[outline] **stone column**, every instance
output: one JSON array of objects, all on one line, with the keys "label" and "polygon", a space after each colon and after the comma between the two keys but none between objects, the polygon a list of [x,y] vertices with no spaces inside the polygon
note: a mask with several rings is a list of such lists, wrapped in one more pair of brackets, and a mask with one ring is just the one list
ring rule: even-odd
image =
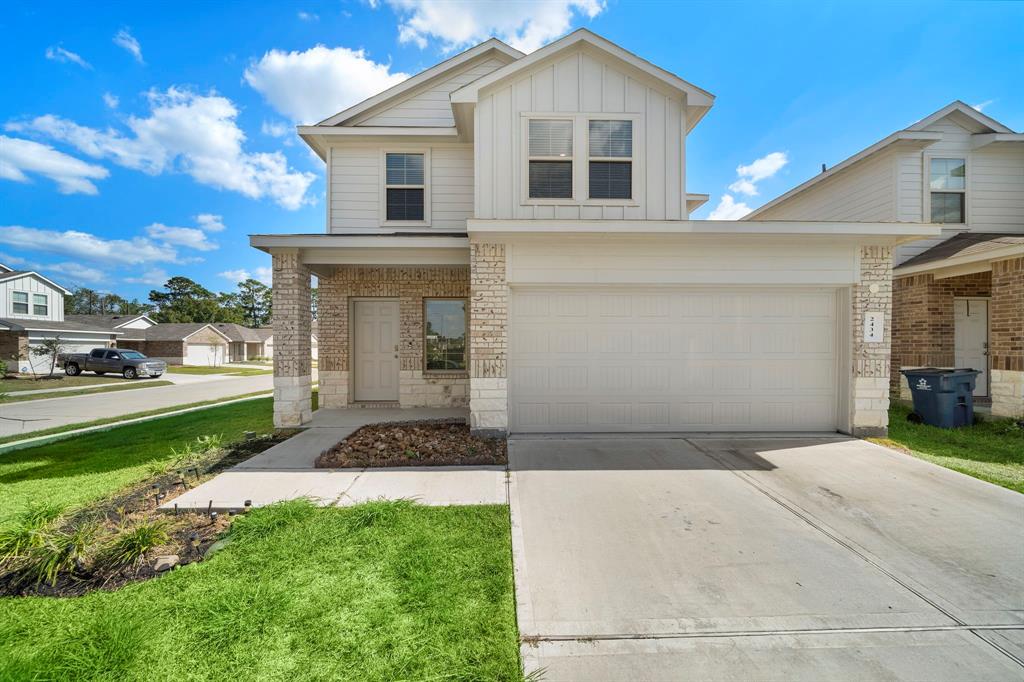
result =
[{"label": "stone column", "polygon": [[992,267],[992,283],[989,315],[992,412],[994,416],[1018,418],[1024,417],[1024,258],[1019,257],[993,262]]},{"label": "stone column", "polygon": [[311,421],[311,300],[310,295],[311,277],[309,268],[301,263],[298,249],[274,251],[272,255],[273,300],[272,321],[274,337],[274,425],[278,428],[295,428]]},{"label": "stone column", "polygon": [[318,304],[318,365],[319,405],[323,408],[344,408],[348,406],[349,374],[347,346],[348,324],[348,292],[335,272],[328,276],[321,276],[318,280],[319,299]]},{"label": "stone column", "polygon": [[[892,247],[867,246],[860,249],[860,281],[852,289],[852,324],[851,431],[854,436],[887,436],[888,419],[892,313]],[[870,342],[865,339],[865,322],[869,313],[882,313],[883,332],[881,341]]]},{"label": "stone column", "polygon": [[505,244],[472,243],[470,248],[470,430],[479,435],[499,436],[508,432],[507,330],[508,288],[506,278]]}]

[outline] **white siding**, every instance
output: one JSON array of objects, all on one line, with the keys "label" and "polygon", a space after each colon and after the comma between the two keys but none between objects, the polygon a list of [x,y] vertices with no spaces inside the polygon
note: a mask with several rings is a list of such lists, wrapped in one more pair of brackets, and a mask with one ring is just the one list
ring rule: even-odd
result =
[{"label": "white siding", "polygon": [[450,93],[455,90],[505,65],[507,61],[492,57],[485,60],[472,63],[440,82],[430,83],[415,90],[397,103],[382,111],[377,111],[357,120],[355,125],[362,126],[442,127],[451,127],[455,125],[450,104]]},{"label": "white siding", "polygon": [[[561,53],[512,82],[499,83],[493,90],[482,94],[476,108],[475,149],[477,174],[476,217],[484,219],[685,219],[684,120],[683,103],[622,64],[583,50],[569,53]],[[523,113],[635,114],[634,162],[637,166],[633,189],[634,201],[630,206],[619,202],[598,203],[579,201],[533,204],[526,200],[524,190]],[[582,194],[580,184],[586,173],[584,141],[577,135],[575,145],[577,194]]]},{"label": "white siding", "polygon": [[[341,232],[353,228],[377,228],[381,226],[381,194],[383,153],[389,149],[416,150],[421,146],[397,142],[393,145],[373,144],[357,144],[333,147],[330,154],[331,164],[329,169],[330,201],[330,232]],[[461,144],[422,146],[430,151],[430,179],[428,188],[431,204],[431,229],[454,231],[465,231],[467,218],[471,217],[473,209],[473,154],[471,145]]]},{"label": "white siding", "polygon": [[[64,299],[62,293],[34,276],[28,275],[0,283],[0,317],[20,319],[34,321],[64,321]],[[29,314],[15,314],[13,308],[12,293],[16,291],[28,293]],[[46,294],[48,301],[48,314],[44,316],[33,315],[33,294]]]},{"label": "white siding", "polygon": [[120,329],[145,329],[154,326],[144,318],[139,318],[127,324],[121,326]]},{"label": "white siding", "polygon": [[1024,232],[1024,143],[988,145],[971,154],[968,170],[969,188],[968,220],[971,231],[992,232]]}]

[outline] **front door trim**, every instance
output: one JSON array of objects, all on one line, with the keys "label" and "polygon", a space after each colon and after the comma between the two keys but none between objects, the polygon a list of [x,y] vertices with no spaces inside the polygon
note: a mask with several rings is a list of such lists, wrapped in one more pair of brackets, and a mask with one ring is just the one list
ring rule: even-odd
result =
[{"label": "front door trim", "polygon": [[[349,318],[351,322],[349,332],[353,402],[399,402],[399,364],[400,318],[399,299],[394,297],[350,297],[349,302]],[[361,362],[359,343],[359,317],[361,304],[388,303],[393,304],[393,349],[386,352],[379,348],[375,354],[380,358],[371,358],[371,362],[379,363],[391,359],[390,368],[386,366],[376,368],[389,374],[390,385],[382,385],[387,382],[376,382],[380,384],[372,391],[361,380],[360,366]],[[389,353],[391,358],[385,358]]]}]

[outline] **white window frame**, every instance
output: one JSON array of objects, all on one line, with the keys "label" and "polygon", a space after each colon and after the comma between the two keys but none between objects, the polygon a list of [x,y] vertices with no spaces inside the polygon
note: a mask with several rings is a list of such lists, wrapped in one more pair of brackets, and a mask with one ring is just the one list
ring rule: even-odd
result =
[{"label": "white window frame", "polygon": [[[961,153],[944,153],[934,152],[923,155],[922,183],[923,187],[922,210],[922,222],[931,223],[931,195],[933,191],[941,193],[961,193],[964,197],[964,223],[940,223],[939,224],[952,227],[968,225],[970,220],[970,191],[972,175],[971,171],[972,163],[970,154],[965,152]],[[932,190],[930,186],[931,165],[932,159],[960,159],[964,159],[965,169],[965,181],[963,190]]]},{"label": "white window frame", "polygon": [[[643,150],[644,138],[642,114],[636,113],[584,112],[580,113],[550,112],[522,112],[520,116],[520,206],[601,206],[640,207],[640,198],[644,193],[642,168],[644,161]],[[628,120],[632,122],[632,156],[629,160],[632,165],[632,199],[589,199],[589,120]],[[554,199],[529,197],[529,160],[546,160],[548,157],[529,157],[529,121],[533,119],[556,120],[573,120],[573,156],[569,159],[573,164],[573,187],[572,198]],[[608,160],[626,161],[624,156]],[[607,160],[602,157],[594,157],[595,160]]]},{"label": "white window frame", "polygon": [[[32,308],[30,292],[19,290],[11,290],[11,315],[24,315],[26,316],[31,315]],[[27,307],[24,313],[18,313],[14,306],[23,302],[14,300],[16,294],[24,294],[26,298],[23,304]]]},{"label": "white window frame", "polygon": [[[379,190],[380,194],[379,209],[379,223],[381,227],[418,227],[431,226],[431,177],[430,170],[431,166],[430,147],[388,147],[381,149],[380,160],[380,177]],[[423,154],[424,168],[424,183],[422,187],[424,194],[424,217],[422,221],[392,220],[387,220],[387,188],[402,188],[413,189],[420,188],[420,185],[388,185],[387,180],[387,163],[386,158],[388,154]]]},{"label": "white window frame", "polygon": [[[31,293],[31,311],[33,316],[46,317],[49,315],[49,296],[45,293]],[[36,297],[42,297],[43,301],[42,305],[46,310],[42,313],[36,313],[36,306],[41,304],[36,303]]]}]

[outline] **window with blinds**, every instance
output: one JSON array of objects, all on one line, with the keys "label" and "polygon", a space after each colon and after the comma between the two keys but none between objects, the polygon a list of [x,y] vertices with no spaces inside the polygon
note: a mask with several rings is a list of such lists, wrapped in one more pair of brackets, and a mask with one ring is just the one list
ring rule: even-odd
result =
[{"label": "window with blinds", "polygon": [[572,177],[573,173],[573,120],[530,119],[529,124],[528,154],[529,158],[529,199],[571,199],[573,195]]},{"label": "window with blinds", "polygon": [[424,198],[425,190],[424,155],[420,153],[387,153],[385,157],[386,169],[385,190],[386,194],[386,221],[424,221]]},{"label": "window with blinds", "polygon": [[633,143],[632,120],[590,120],[588,129],[589,147],[589,156],[588,179],[590,199],[632,199],[632,171]]}]

